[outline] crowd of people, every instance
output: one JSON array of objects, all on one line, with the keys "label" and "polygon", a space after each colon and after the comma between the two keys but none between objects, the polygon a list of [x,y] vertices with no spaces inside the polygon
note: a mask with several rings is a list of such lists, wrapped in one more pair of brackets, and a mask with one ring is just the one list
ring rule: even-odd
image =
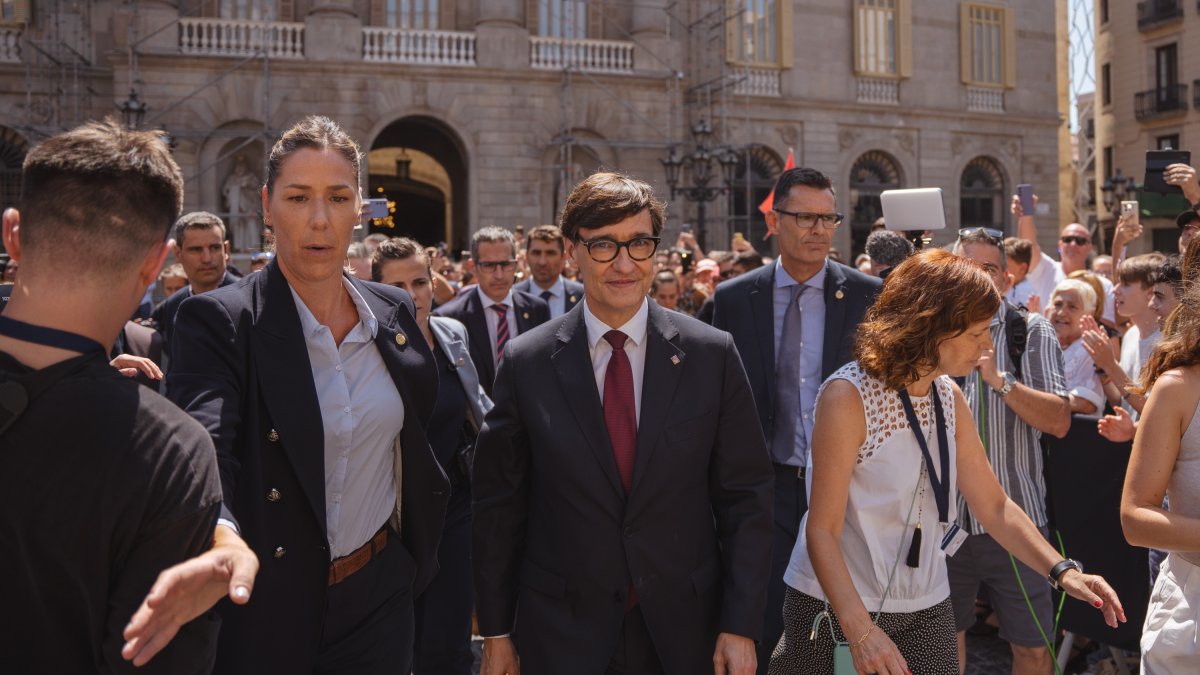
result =
[{"label": "crowd of people", "polygon": [[[1179,252],[1125,255],[1143,233],[1135,215],[1120,219],[1110,256],[1095,256],[1089,228],[1074,223],[1060,232],[1058,260],[1041,250],[1035,218],[1013,197],[1016,237],[987,227],[961,228],[945,250],[876,225],[854,266],[842,265],[831,242],[842,221],[832,180],[812,167],[784,171],[765,219],[780,253],[772,260],[736,232],[725,249],[704,251],[689,230],[663,247],[664,207],[648,184],[618,173],[597,172],[574,187],[555,225],[478,228],[460,261],[443,246],[374,233],[354,241],[363,221],[360,148],[333,120],[312,115],[285,132],[272,147],[260,199],[271,250],[254,255],[244,275],[231,264],[227,224],[212,212],[181,213],[183,177],[160,136],[97,121],[45,141],[26,158],[21,203],[2,217],[13,286],[0,320],[0,535],[4,589],[16,608],[0,627],[0,649],[20,672],[315,673],[471,673],[473,633],[484,637],[482,674],[963,673],[967,640],[984,596],[1020,674],[1053,672],[1055,591],[1092,604],[1112,628],[1127,620],[1116,590],[1050,544],[1040,438],[1066,435],[1074,414],[1096,415],[1099,435],[1134,444],[1120,509],[1128,543],[1157,550],[1145,582],[1156,584],[1142,634],[1142,673],[1185,673],[1195,661],[1200,462],[1200,292],[1199,187],[1193,168],[1174,164],[1165,175],[1196,206],[1179,216]],[[146,307],[151,284],[166,299]]]}]

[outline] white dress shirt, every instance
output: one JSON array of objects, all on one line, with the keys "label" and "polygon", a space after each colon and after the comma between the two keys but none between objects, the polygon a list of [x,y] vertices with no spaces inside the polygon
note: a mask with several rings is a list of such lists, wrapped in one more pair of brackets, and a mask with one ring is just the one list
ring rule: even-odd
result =
[{"label": "white dress shirt", "polygon": [[[493,365],[498,367],[498,361],[495,347],[496,347],[497,330],[499,321],[497,312],[491,309],[492,305],[501,304],[493,300],[477,287],[476,291],[481,301],[487,326],[492,351]],[[510,289],[507,295],[501,302],[507,306],[508,339],[510,340],[519,334],[519,328],[517,324],[515,308],[513,302],[513,291]]]},{"label": "white dress shirt", "polygon": [[[643,300],[642,306],[624,325],[615,328],[628,336],[624,348],[631,366],[635,402],[636,420],[640,424],[643,379],[647,348],[648,324],[648,300]],[[604,397],[604,383],[607,366],[614,350],[609,342],[603,338],[605,334],[614,328],[609,326],[592,314],[585,298],[584,302],[584,319],[591,358],[598,392],[602,402]]]},{"label": "white dress shirt", "polygon": [[342,281],[358,312],[359,320],[339,345],[335,344],[331,330],[319,322],[298,295],[292,290],[310,360],[321,416],[324,438],[325,497],[326,522],[331,558],[345,556],[366,543],[393,514],[399,496],[394,481],[394,446],[404,424],[404,404],[373,340],[378,330],[377,319],[350,281],[344,277]]}]

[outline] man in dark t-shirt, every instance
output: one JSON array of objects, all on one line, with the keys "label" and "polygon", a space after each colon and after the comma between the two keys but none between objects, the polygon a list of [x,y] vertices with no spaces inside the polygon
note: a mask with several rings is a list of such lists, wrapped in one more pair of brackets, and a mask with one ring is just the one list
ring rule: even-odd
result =
[{"label": "man in dark t-shirt", "polygon": [[[153,657],[138,673],[210,673],[215,655],[217,619],[205,614],[234,576],[242,580],[234,597],[249,598],[249,582],[238,575],[238,561],[214,558],[231,535],[214,535],[222,498],[213,441],[201,426],[156,393],[119,374],[108,362],[108,349],[160,269],[167,252],[166,235],[182,204],[182,175],[159,134],[124,130],[111,121],[90,123],[45,141],[29,153],[23,166],[21,207],[3,212],[3,245],[22,268],[0,321],[0,579],[5,611],[0,614],[0,671],[49,673],[128,672]],[[230,573],[210,585],[215,569]],[[69,280],[60,275],[64,266],[73,270]]]}]

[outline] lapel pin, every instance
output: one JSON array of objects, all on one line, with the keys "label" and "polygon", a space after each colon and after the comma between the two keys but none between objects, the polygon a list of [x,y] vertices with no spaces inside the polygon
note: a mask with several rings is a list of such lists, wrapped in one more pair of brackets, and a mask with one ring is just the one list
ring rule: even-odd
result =
[{"label": "lapel pin", "polygon": [[678,355],[672,355],[670,359],[673,365],[678,365],[682,362],[681,361]]},{"label": "lapel pin", "polygon": [[465,361],[463,357],[459,356],[456,361],[456,365],[460,366],[464,365]]},{"label": "lapel pin", "polygon": [[569,297],[569,301],[573,304],[577,302],[577,297],[576,295],[572,295],[570,296]]},{"label": "lapel pin", "polygon": [[524,312],[522,316],[524,316],[522,317],[527,320],[530,318],[528,312]]},{"label": "lapel pin", "polygon": [[402,347],[407,344],[407,340],[406,336],[402,333],[398,333],[395,338],[397,344]]},{"label": "lapel pin", "polygon": [[838,289],[835,293],[835,298],[840,300],[844,298],[844,292],[840,289]]}]

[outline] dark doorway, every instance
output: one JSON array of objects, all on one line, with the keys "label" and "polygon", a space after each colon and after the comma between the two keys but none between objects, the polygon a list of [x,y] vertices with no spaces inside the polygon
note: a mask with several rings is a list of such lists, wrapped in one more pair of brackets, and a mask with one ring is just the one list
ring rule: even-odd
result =
[{"label": "dark doorway", "polygon": [[882,216],[881,195],[883,191],[902,187],[903,182],[898,163],[891,155],[879,150],[873,150],[865,153],[856,160],[850,171],[850,205],[851,250],[848,262],[865,250],[865,243],[876,220]]},{"label": "dark doorway", "polygon": [[381,132],[372,145],[369,160],[368,194],[373,198],[386,197],[391,205],[391,219],[389,223],[372,224],[370,229],[392,236],[408,236],[429,247],[444,242],[450,251],[463,250],[469,240],[470,222],[468,211],[468,179],[466,154],[457,135],[441,122],[431,117],[415,116],[393,122]]}]

